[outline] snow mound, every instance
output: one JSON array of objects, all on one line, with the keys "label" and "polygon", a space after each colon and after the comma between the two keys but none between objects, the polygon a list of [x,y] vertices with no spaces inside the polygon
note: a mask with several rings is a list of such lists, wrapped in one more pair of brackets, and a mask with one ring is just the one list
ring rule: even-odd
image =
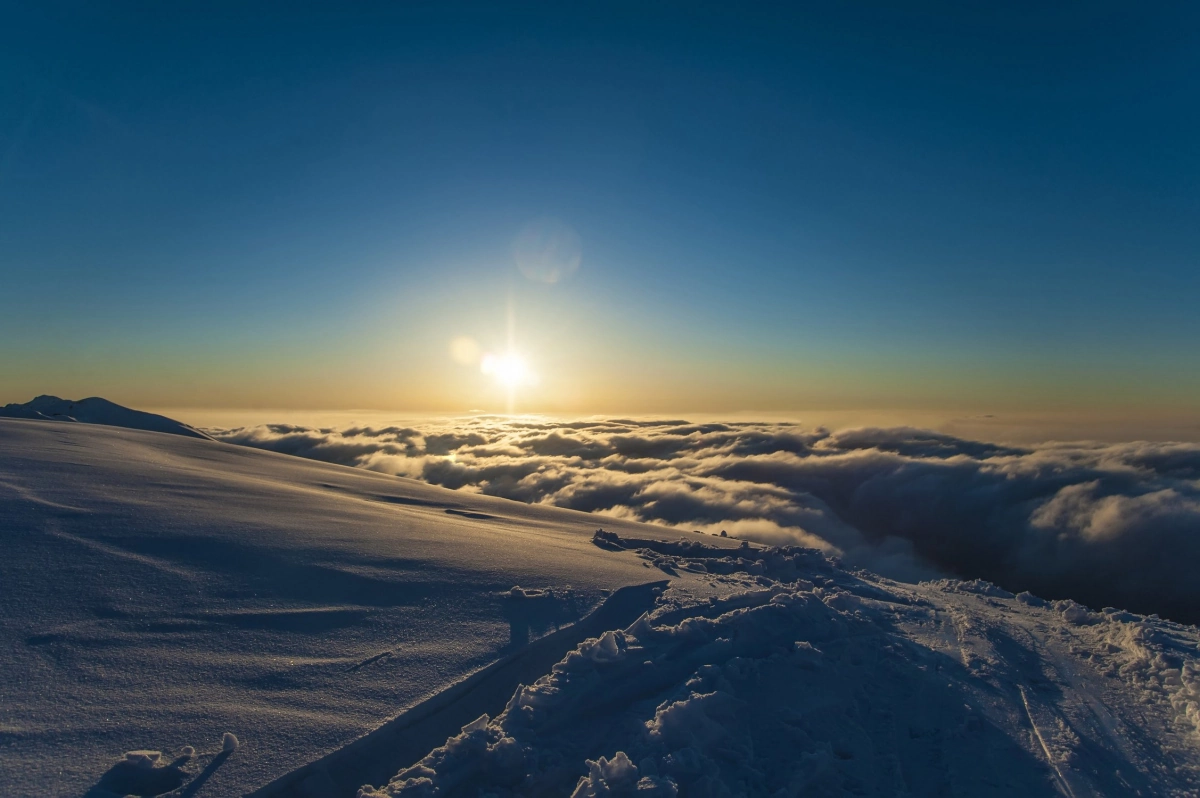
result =
[{"label": "snow mound", "polygon": [[945,591],[954,592],[972,593],[983,596],[1004,599],[1014,599],[1014,594],[990,582],[981,579],[967,580],[959,580],[945,579],[933,581],[929,583]]},{"label": "snow mound", "polygon": [[161,751],[145,749],[127,751],[100,779],[93,789],[86,793],[87,798],[106,798],[130,795],[141,796],[187,796],[196,794],[208,779],[237,748],[237,738],[227,732],[223,737],[221,751],[197,756],[195,748],[189,745],[182,747],[178,756],[173,759],[166,758]]},{"label": "snow mound", "polygon": [[196,776],[197,771],[193,759],[195,750],[186,745],[178,757],[168,762],[160,750],[130,750],[102,776],[95,789],[87,794],[98,798],[127,795],[156,796],[171,793]]},{"label": "snow mound", "polygon": [[[498,718],[481,717],[381,788],[363,786],[358,798],[463,794],[610,796],[826,795],[967,794],[974,795],[1193,794],[1200,782],[1200,637],[1196,629],[1117,612],[1100,615],[1078,605],[1031,606],[986,583],[937,582],[908,587],[838,567],[809,549],[755,550],[755,560],[718,550],[688,552],[697,559],[742,566],[745,585],[717,599],[665,599],[629,628],[584,641],[537,681],[518,688]],[[597,541],[613,550],[632,549],[632,542],[607,532]]]},{"label": "snow mound", "polygon": [[141,768],[151,768],[161,758],[161,751],[141,750],[131,751],[125,753],[125,760]]},{"label": "snow mound", "polygon": [[1088,625],[1099,621],[1098,616],[1086,607],[1071,600],[1060,600],[1051,605],[1059,612],[1067,623],[1077,626]]},{"label": "snow mound", "polygon": [[27,419],[64,421],[103,425],[174,434],[197,438],[211,439],[208,435],[188,425],[160,415],[130,409],[98,397],[92,397],[76,401],[63,399],[53,396],[43,395],[23,404],[14,403],[0,407],[0,417]]},{"label": "snow mound", "polygon": [[1028,591],[1022,591],[1015,596],[1016,600],[1021,603],[1029,606],[1038,607],[1044,607],[1048,605],[1046,601]]}]

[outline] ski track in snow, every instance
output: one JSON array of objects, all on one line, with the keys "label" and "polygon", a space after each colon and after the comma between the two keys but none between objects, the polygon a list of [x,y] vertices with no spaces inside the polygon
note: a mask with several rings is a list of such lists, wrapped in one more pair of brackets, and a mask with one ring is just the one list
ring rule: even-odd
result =
[{"label": "ski track in snow", "polygon": [[1076,792],[1071,786],[1072,779],[1067,778],[1056,762],[1056,758],[1037,723],[1034,710],[1030,705],[1026,689],[1023,685],[1018,685],[1023,705],[1033,733],[1046,759],[1047,763],[1054,771],[1056,782],[1060,789],[1071,798],[1076,798]]}]

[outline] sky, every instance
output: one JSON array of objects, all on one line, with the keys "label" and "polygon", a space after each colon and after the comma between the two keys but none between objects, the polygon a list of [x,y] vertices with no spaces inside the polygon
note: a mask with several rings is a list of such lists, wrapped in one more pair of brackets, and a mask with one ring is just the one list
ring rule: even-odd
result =
[{"label": "sky", "polygon": [[462,412],[781,414],[804,410],[1051,415],[1197,422],[1200,391],[1200,7],[1188,3],[810,4],[740,9],[678,4],[461,5],[452,3],[49,3],[0,5],[0,404],[48,393],[74,398],[97,394],[134,407]]}]

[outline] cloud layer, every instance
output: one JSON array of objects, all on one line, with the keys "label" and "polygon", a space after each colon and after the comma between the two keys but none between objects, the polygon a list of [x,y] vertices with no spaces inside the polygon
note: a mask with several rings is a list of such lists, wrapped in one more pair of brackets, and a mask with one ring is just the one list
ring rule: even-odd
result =
[{"label": "cloud layer", "polygon": [[1200,615],[1200,445],[1163,443],[1053,443],[1030,447],[1009,447],[910,428],[827,430],[775,424],[602,419],[568,423],[477,417],[406,426],[329,428],[276,425],[207,431],[219,440],[420,479],[446,487],[656,523],[770,543],[799,543],[841,554],[846,560],[903,580],[946,574],[991,580],[1013,591],[1028,590],[1048,598],[1073,598],[1097,607],[1112,605],[1195,623]]}]

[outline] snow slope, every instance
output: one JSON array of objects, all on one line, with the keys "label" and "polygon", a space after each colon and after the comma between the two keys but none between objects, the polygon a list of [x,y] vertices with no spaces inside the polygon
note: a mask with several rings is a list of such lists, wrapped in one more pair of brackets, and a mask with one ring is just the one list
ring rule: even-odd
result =
[{"label": "snow slope", "polygon": [[844,567],[809,548],[770,549],[607,518],[598,534],[596,516],[441,489],[428,484],[203,440],[109,427],[0,420],[0,794],[104,797],[125,792],[199,796],[554,795],[1138,795],[1200,795],[1200,635],[1196,628],[1123,612],[1013,595],[985,582],[900,583]]},{"label": "snow slope", "polygon": [[164,416],[130,409],[101,398],[93,397],[75,401],[61,399],[55,396],[43,395],[23,404],[10,404],[0,407],[0,418],[12,418],[65,421],[104,425],[168,433],[208,439],[208,435],[192,427]]},{"label": "snow slope", "polygon": [[[361,736],[407,708],[593,609],[611,591],[667,578],[632,554],[615,555],[591,544],[596,519],[589,515],[449,491],[417,482],[194,438],[94,425],[0,419],[0,795],[79,796],[90,790],[126,750],[164,751],[109,775],[107,786],[119,785],[145,762],[167,764],[185,744],[199,748],[189,767],[208,762],[201,795],[232,796],[253,790]],[[629,522],[613,528],[640,535],[676,535]],[[242,743],[234,754],[217,757],[225,731]],[[567,641],[550,662],[576,643]]]},{"label": "snow slope", "polygon": [[543,677],[516,690],[498,718],[482,716],[379,789],[363,787],[358,798],[451,795],[698,796],[755,795],[1184,796],[1200,790],[1200,670],[1197,629],[1112,610],[1097,614],[1068,601],[1050,605],[1026,594],[1016,597],[987,583],[946,581],[909,586],[837,567],[812,550],[792,548],[732,556],[717,549],[674,559],[679,566],[700,567],[743,586],[735,595],[704,601],[667,601],[629,627],[584,642]]}]

